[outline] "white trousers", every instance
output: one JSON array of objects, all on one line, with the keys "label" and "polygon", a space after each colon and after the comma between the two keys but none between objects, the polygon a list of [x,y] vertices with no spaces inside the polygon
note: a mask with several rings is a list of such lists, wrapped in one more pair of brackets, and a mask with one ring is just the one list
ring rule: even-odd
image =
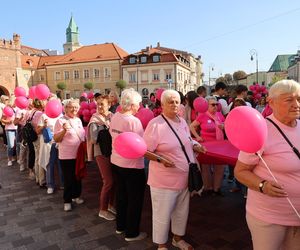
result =
[{"label": "white trousers", "polygon": [[247,213],[246,216],[248,226],[251,232],[253,247],[254,250],[300,250],[300,226],[286,226],[275,224],[273,224],[262,221]]},{"label": "white trousers", "polygon": [[168,241],[168,237],[170,225],[171,221],[171,230],[173,234],[181,236],[185,235],[187,220],[188,220],[189,206],[190,194],[188,189],[175,191],[175,190],[155,188],[151,187],[151,191],[152,209],[153,217],[152,221],[153,225],[153,242],[157,244],[164,244]]}]

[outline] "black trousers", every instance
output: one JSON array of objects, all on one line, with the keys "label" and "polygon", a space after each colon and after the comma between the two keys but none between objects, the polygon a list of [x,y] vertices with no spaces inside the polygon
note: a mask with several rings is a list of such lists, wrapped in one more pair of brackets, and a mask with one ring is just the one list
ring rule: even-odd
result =
[{"label": "black trousers", "polygon": [[72,199],[80,197],[82,188],[81,182],[76,179],[75,171],[76,163],[76,159],[68,159],[64,160],[60,160],[63,175],[64,179],[64,193],[63,195],[64,203],[71,203]]},{"label": "black trousers", "polygon": [[32,142],[28,142],[27,144],[29,152],[28,157],[28,168],[32,170],[34,168],[35,160],[35,153],[34,146]]},{"label": "black trousers", "polygon": [[139,235],[140,231],[139,229],[144,198],[145,184],[146,181],[144,169],[136,169],[124,168],[113,165],[113,170],[115,173],[117,183],[116,202],[116,208],[117,214],[116,218],[117,230],[120,231],[125,231],[125,237],[131,238]]}]

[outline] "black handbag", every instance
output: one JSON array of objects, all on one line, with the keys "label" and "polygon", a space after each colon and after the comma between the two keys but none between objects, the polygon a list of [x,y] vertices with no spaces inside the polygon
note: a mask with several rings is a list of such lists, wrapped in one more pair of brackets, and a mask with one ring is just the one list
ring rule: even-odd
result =
[{"label": "black handbag", "polygon": [[199,192],[198,191],[203,187],[203,182],[200,170],[199,169],[197,164],[195,163],[190,162],[190,160],[187,154],[184,146],[182,142],[177,134],[166,118],[161,113],[161,115],[173,132],[177,138],[180,144],[185,156],[187,160],[189,165],[188,182],[188,189],[190,192],[195,191]]}]

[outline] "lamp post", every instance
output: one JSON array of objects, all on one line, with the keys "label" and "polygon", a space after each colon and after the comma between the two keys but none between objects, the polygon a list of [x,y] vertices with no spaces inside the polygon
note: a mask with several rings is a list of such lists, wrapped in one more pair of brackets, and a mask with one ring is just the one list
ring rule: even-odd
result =
[{"label": "lamp post", "polygon": [[256,58],[256,82],[258,85],[258,54],[256,49],[251,49],[250,51],[250,55],[251,57],[250,58],[252,62],[254,59],[254,54]]},{"label": "lamp post", "polygon": [[212,62],[209,66],[209,78],[208,76],[209,80],[208,78],[209,82],[209,90],[211,90],[211,85],[210,84],[211,76],[210,78],[211,71],[214,71],[214,67],[215,67],[213,63]]}]

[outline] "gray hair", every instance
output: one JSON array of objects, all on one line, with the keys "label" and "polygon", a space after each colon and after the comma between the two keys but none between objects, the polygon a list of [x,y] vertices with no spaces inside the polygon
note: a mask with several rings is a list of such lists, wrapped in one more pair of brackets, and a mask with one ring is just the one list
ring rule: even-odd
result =
[{"label": "gray hair", "polygon": [[128,89],[126,89],[122,92],[121,96],[121,100],[120,104],[122,108],[122,110],[127,111],[129,111],[130,110],[132,105],[139,105],[139,104],[142,100],[142,98],[140,94],[132,88]]},{"label": "gray hair", "polygon": [[272,85],[272,86],[269,91],[269,98],[275,98],[282,94],[296,93],[298,92],[299,94],[300,90],[300,84],[297,82],[293,80],[281,80]]},{"label": "gray hair", "polygon": [[178,92],[174,90],[168,89],[169,90],[164,90],[161,96],[161,103],[163,104],[167,102],[170,98],[174,96],[175,97],[179,100],[180,103],[180,96]]},{"label": "gray hair", "polygon": [[211,100],[213,100],[217,102],[217,98],[214,96],[206,96],[205,98],[207,101],[208,102]]},{"label": "gray hair", "polygon": [[65,106],[66,107],[71,105],[75,105],[74,104],[78,107],[79,107],[79,99],[68,99],[65,103],[64,107]]}]

